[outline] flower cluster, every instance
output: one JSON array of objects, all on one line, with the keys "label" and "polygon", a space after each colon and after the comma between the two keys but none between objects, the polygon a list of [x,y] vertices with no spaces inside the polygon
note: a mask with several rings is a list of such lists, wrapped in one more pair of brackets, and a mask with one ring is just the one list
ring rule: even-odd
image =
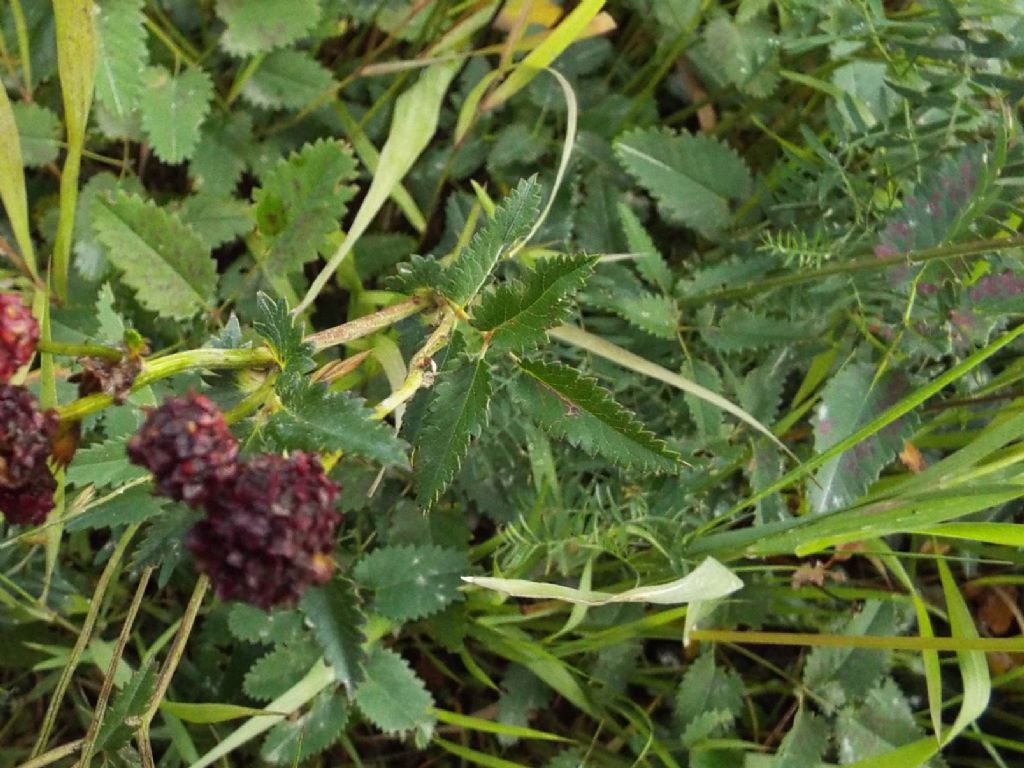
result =
[{"label": "flower cluster", "polygon": [[328,479],[317,456],[297,451],[285,457],[270,453],[239,460],[238,445],[219,411],[207,397],[193,393],[172,398],[150,413],[127,447],[130,460],[152,471],[158,492],[204,511],[204,517],[188,532],[187,543],[199,570],[209,576],[220,599],[244,601],[264,608],[294,602],[309,585],[327,582],[331,575],[334,532],[342,517],[333,507],[338,487]]},{"label": "flower cluster", "polygon": [[39,325],[29,310],[15,294],[0,294],[0,511],[10,523],[40,525],[53,508],[56,483],[47,464],[58,425],[57,414],[51,410],[41,410],[36,399],[27,388],[7,383],[15,372],[31,360],[39,338]]}]

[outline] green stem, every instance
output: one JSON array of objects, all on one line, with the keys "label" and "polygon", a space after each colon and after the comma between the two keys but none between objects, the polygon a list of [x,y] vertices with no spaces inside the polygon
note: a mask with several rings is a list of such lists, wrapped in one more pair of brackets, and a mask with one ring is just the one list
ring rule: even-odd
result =
[{"label": "green stem", "polygon": [[38,342],[37,347],[38,351],[55,355],[71,357],[91,357],[119,361],[124,357],[124,352],[115,348],[97,344],[76,344],[57,342],[47,340]]},{"label": "green stem", "polygon": [[307,336],[305,341],[313,345],[316,351],[347,343],[353,340],[364,337],[417,313],[428,305],[428,299],[419,296],[415,296],[406,300],[375,312],[355,319],[341,325]]},{"label": "green stem", "polygon": [[[136,391],[162,379],[192,370],[219,370],[266,366],[274,363],[275,359],[272,351],[265,346],[252,349],[223,349],[203,348],[172,354],[146,362],[142,371],[133,383],[131,391]],[[109,406],[115,401],[111,396],[104,394],[94,394],[76,400],[57,409],[62,421],[75,421]]]},{"label": "green stem", "polygon": [[722,643],[816,647],[881,649],[891,650],[960,652],[958,651],[1015,652],[1024,652],[1024,638],[1018,637],[1005,638],[892,636],[859,636],[828,634],[773,632],[733,630],[695,629],[690,632],[691,640]]},{"label": "green stem", "polygon": [[56,686],[36,742],[30,757],[38,757],[45,748],[54,727],[66,692],[74,672],[89,641],[109,584],[115,572],[119,569],[121,560],[130,542],[141,525],[136,523],[128,527],[121,536],[96,584],[82,628]]},{"label": "green stem", "polygon": [[266,54],[259,54],[250,59],[242,69],[237,74],[233,82],[225,99],[226,104],[230,106],[237,99],[248,80],[254,75],[264,60]]},{"label": "green stem", "polygon": [[77,764],[77,768],[88,768],[95,748],[95,742],[102,726],[117,670],[147,588],[154,567],[149,567],[144,570],[140,577],[133,599],[123,623],[94,711],[93,717],[86,735],[81,756]]},{"label": "green stem", "polygon": [[446,345],[451,334],[455,327],[457,319],[453,311],[447,309],[441,321],[422,347],[410,360],[408,375],[402,385],[374,408],[373,418],[383,419],[401,405],[411,399],[426,382],[426,368],[430,366],[430,358]]},{"label": "green stem", "polygon": [[30,39],[26,21],[20,0],[11,0],[11,10],[14,21],[19,52],[19,58],[22,66],[24,91],[27,100],[31,100],[32,90],[32,77],[30,47]]},{"label": "green stem", "polygon": [[971,242],[928,249],[886,257],[878,257],[872,254],[849,261],[831,264],[818,269],[766,278],[753,283],[687,297],[680,298],[678,303],[683,307],[697,306],[750,297],[775,288],[786,287],[816,281],[833,275],[853,273],[860,271],[884,269],[893,266],[924,263],[929,261],[961,257],[978,256],[995,251],[1024,247],[1024,237],[1014,237]]},{"label": "green stem", "polygon": [[147,703],[146,709],[138,719],[138,730],[137,734],[141,757],[144,768],[154,768],[155,764],[149,737],[149,727],[164,697],[183,654],[200,607],[210,582],[206,575],[200,575],[197,581],[191,597],[183,615],[179,629],[166,658],[153,693]]}]

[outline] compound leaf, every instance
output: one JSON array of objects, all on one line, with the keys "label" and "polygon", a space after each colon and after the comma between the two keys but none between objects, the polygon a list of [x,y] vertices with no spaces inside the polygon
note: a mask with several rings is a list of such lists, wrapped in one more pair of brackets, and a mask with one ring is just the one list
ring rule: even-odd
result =
[{"label": "compound leaf", "polygon": [[596,258],[584,255],[545,259],[520,282],[505,284],[483,296],[473,318],[475,327],[490,334],[490,348],[497,352],[518,352],[535,347],[546,339],[545,331],[563,320],[570,306],[569,300],[591,274]]},{"label": "compound leaf", "polygon": [[474,236],[464,250],[448,269],[441,290],[449,299],[458,304],[466,304],[475,296],[501,258],[509,253],[528,233],[539,215],[541,199],[541,187],[534,177],[521,181],[496,209],[493,215]]}]

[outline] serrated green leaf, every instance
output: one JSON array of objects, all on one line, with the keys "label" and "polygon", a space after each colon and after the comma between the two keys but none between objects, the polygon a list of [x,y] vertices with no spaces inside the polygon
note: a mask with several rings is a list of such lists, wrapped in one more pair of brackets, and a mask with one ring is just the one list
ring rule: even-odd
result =
[{"label": "serrated green leaf", "polygon": [[350,585],[336,578],[327,584],[309,589],[302,596],[299,606],[313,630],[324,656],[325,661],[330,665],[335,679],[350,689],[362,679],[366,655],[362,645],[364,639],[362,629],[365,619],[358,607],[355,594]]},{"label": "serrated green leaf", "polygon": [[185,556],[184,538],[188,529],[200,518],[200,513],[190,510],[183,505],[173,505],[151,521],[134,551],[131,563],[132,572],[138,573],[146,568],[159,566],[160,570],[157,581],[160,588],[165,587],[174,570]]},{"label": "serrated green leaf", "polygon": [[135,672],[124,686],[115,696],[97,736],[95,744],[95,749],[116,751],[129,742],[136,730],[125,724],[129,719],[139,716],[145,709],[155,688],[157,680],[157,671],[150,658]]},{"label": "serrated green leaf", "polygon": [[245,676],[243,686],[246,694],[256,700],[269,701],[281,696],[308,672],[318,657],[312,642],[306,637],[301,636],[289,642],[279,645],[256,661]]},{"label": "serrated green leaf", "polygon": [[272,52],[264,59],[254,74],[246,82],[241,91],[242,97],[258,107],[300,109],[328,91],[336,84],[330,71],[326,70],[309,52],[293,49],[285,49]]},{"label": "serrated green leaf", "polygon": [[176,164],[191,158],[200,139],[200,129],[209,111],[214,90],[212,80],[204,70],[194,68],[175,75],[162,66],[147,67],[143,75],[144,87],[139,99],[139,106],[142,116],[142,124],[155,154],[165,163]]},{"label": "serrated green leaf", "polygon": [[151,488],[147,483],[136,487],[132,487],[108,500],[91,507],[67,521],[66,530],[70,532],[80,530],[121,526],[141,522],[161,514],[167,502],[165,498],[154,496]]},{"label": "serrated green leaf", "polygon": [[257,292],[257,316],[253,323],[254,329],[265,339],[274,352],[282,368],[286,371],[305,372],[314,366],[312,358],[312,347],[304,341],[303,323],[290,314],[286,299],[276,300],[264,292]]},{"label": "serrated green leaf", "polygon": [[783,739],[775,755],[770,764],[772,768],[819,768],[821,761],[829,742],[829,729],[826,721],[802,707],[797,714],[792,727]]},{"label": "serrated green leaf", "polygon": [[734,716],[729,711],[713,709],[707,709],[700,712],[688,722],[682,733],[681,738],[683,745],[690,749],[700,742],[726,730],[734,722]]},{"label": "serrated green leaf", "polygon": [[444,294],[455,303],[462,305],[467,303],[477,294],[500,259],[518,245],[520,240],[527,235],[540,212],[541,188],[535,177],[520,181],[516,188],[503,200],[492,216],[474,236],[464,250],[448,268],[441,289]]},{"label": "serrated green leaf", "polygon": [[709,22],[704,31],[705,50],[718,71],[722,74],[742,92],[758,98],[768,97],[777,87],[779,65],[778,42],[766,23],[758,21],[743,23],[734,22],[727,14],[720,14]]},{"label": "serrated green leaf", "polygon": [[[101,243],[97,240],[92,224],[94,217],[93,208],[101,199],[114,199],[119,191],[144,197],[145,191],[136,176],[128,176],[123,179],[119,179],[109,172],[101,172],[92,176],[80,190],[77,206],[75,222],[74,264],[78,273],[88,281],[99,281],[105,277],[110,266]],[[115,341],[121,341],[120,334]]]},{"label": "serrated green leaf", "polygon": [[252,643],[269,644],[281,644],[298,635],[302,629],[302,615],[294,610],[275,610],[269,612],[245,603],[233,603],[228,616],[228,628],[236,638]]},{"label": "serrated green leaf", "polygon": [[635,327],[660,338],[673,339],[677,337],[679,313],[675,300],[668,296],[648,293],[643,293],[638,295],[617,297],[608,302],[610,308]]},{"label": "serrated green leaf", "polygon": [[243,236],[253,229],[254,223],[250,213],[250,206],[238,199],[207,193],[201,193],[185,199],[180,209],[179,218],[197,234],[207,247],[212,249]]},{"label": "serrated green leaf", "polygon": [[646,428],[592,379],[585,377],[575,370],[559,364],[525,361],[519,365],[523,375],[511,387],[514,395],[527,414],[553,435],[567,439],[574,445],[590,453],[600,455],[624,466],[659,471],[670,471],[678,466],[678,455]]},{"label": "serrated green leaf", "polygon": [[261,265],[270,276],[277,277],[298,270],[305,263],[316,258],[319,247],[323,245],[328,234],[335,230],[355,190],[350,184],[356,173],[356,163],[348,147],[340,141],[321,139],[282,159],[264,177],[262,186],[253,193],[255,215],[258,228],[269,243],[269,249]]},{"label": "serrated green leaf", "polygon": [[406,445],[388,424],[373,417],[373,413],[361,398],[345,393],[333,393],[325,386],[297,376],[282,376],[277,385],[282,407],[271,416],[266,428],[268,434],[283,449],[299,449],[314,452],[341,451],[390,465],[407,466]]},{"label": "serrated green leaf", "polygon": [[67,468],[66,483],[80,487],[91,484],[101,489],[111,485],[122,485],[133,480],[143,477],[147,474],[145,469],[129,463],[125,451],[125,444],[123,440],[112,440],[79,450],[76,454],[73,463]]},{"label": "serrated green leaf", "polygon": [[321,11],[319,0],[265,0],[255,3],[250,0],[217,0],[215,8],[218,16],[228,25],[221,39],[221,46],[232,55],[242,57],[267,52],[296,41],[312,30],[319,20]]},{"label": "serrated green leaf", "polygon": [[478,437],[487,420],[489,403],[492,393],[492,382],[488,364],[481,358],[450,371],[443,369],[433,391],[423,422],[417,435],[415,461],[415,487],[419,503],[428,506],[434,503],[447,487],[460,467],[473,438]]},{"label": "serrated green leaf", "polygon": [[736,352],[765,347],[775,348],[807,339],[813,335],[813,328],[809,323],[768,316],[761,313],[740,308],[725,311],[716,325],[701,328],[701,335],[709,345],[724,352]]},{"label": "serrated green leaf", "polygon": [[349,708],[345,698],[331,690],[325,690],[316,697],[308,712],[297,719],[282,721],[269,732],[260,750],[261,757],[269,762],[281,765],[289,765],[302,761],[327,749],[341,737],[349,718]]},{"label": "serrated green leaf", "polygon": [[433,698],[424,685],[401,656],[391,650],[377,646],[372,651],[366,666],[366,677],[355,690],[354,699],[365,716],[382,731],[389,734],[409,731],[433,723],[430,711],[434,703]]},{"label": "serrated green leaf", "polygon": [[97,239],[104,247],[109,261],[124,272],[124,282],[132,287],[142,305],[168,318],[181,320],[189,318],[209,305],[214,295],[217,279],[216,266],[207,248],[192,231],[170,212],[140,198],[120,193],[115,199],[97,198],[93,205],[93,226]]},{"label": "serrated green leaf", "polygon": [[880,685],[869,692],[861,706],[844,708],[839,714],[836,723],[836,738],[839,748],[839,759],[843,766],[891,751],[895,748],[922,739],[926,734],[914,718],[912,710],[899,686],[890,678],[886,678]]},{"label": "serrated green leaf", "polygon": [[206,122],[202,127],[200,139],[189,163],[189,174],[197,191],[229,197],[234,193],[239,178],[249,163],[246,151],[250,144],[253,127],[252,117],[243,111],[234,111],[230,115]]},{"label": "serrated green leaf", "polygon": [[684,729],[697,719],[701,713],[709,710],[726,712],[731,717],[739,716],[743,709],[743,681],[734,671],[720,667],[716,664],[713,652],[705,652],[692,663],[684,675],[677,690],[674,703],[675,719],[679,727]]},{"label": "serrated green leaf", "polygon": [[[850,364],[838,373],[824,389],[815,420],[815,451],[820,453],[835,445],[899,401],[910,390],[906,379],[901,373],[887,373],[876,383],[872,364]],[[876,480],[884,467],[894,459],[916,427],[918,419],[912,412],[823,465],[815,476],[816,483],[809,488],[809,502],[814,513],[822,513],[849,506]]]},{"label": "serrated green leaf", "polygon": [[110,114],[115,124],[125,124],[139,105],[144,87],[144,65],[148,60],[143,10],[144,0],[106,0],[99,5],[96,22],[98,39],[98,59],[96,79],[96,96],[98,101]]},{"label": "serrated green leaf", "polygon": [[45,107],[35,103],[16,102],[11,105],[21,144],[22,161],[26,167],[38,167],[54,162],[58,157],[60,149],[61,129],[60,120],[56,113]]},{"label": "serrated green leaf", "polygon": [[635,254],[634,266],[643,278],[666,293],[671,291],[674,279],[672,273],[664,259],[639,219],[630,207],[624,203],[619,203],[617,211],[630,252]]},{"label": "serrated green leaf", "polygon": [[[803,683],[818,692],[830,707],[837,708],[851,701],[857,701],[868,693],[885,674],[889,664],[889,653],[885,650],[819,647],[811,649],[804,666]],[[896,630],[896,611],[891,603],[872,600],[866,602],[860,612],[850,619],[841,630],[841,634],[856,636],[867,635],[893,635]]]},{"label": "serrated green leaf", "polygon": [[728,146],[709,136],[695,136],[685,132],[677,135],[655,128],[632,130],[616,142],[615,151],[622,165],[658,201],[659,209],[668,220],[688,226],[707,236],[713,236],[727,227],[730,221],[729,202],[742,200],[749,195],[752,182],[746,163]]},{"label": "serrated green leaf", "polygon": [[546,339],[545,331],[563,320],[569,309],[569,300],[590,275],[596,262],[594,257],[579,255],[568,257],[557,257],[543,261],[520,282],[500,286],[497,290],[483,295],[479,305],[473,314],[473,323],[479,330],[490,333],[490,348],[497,352],[520,352],[539,345]]},{"label": "serrated green leaf", "polygon": [[460,577],[469,570],[469,562],[464,552],[432,545],[416,546],[380,547],[360,561],[353,572],[357,580],[375,592],[374,608],[378,613],[400,622],[423,618],[439,611],[459,597]]}]

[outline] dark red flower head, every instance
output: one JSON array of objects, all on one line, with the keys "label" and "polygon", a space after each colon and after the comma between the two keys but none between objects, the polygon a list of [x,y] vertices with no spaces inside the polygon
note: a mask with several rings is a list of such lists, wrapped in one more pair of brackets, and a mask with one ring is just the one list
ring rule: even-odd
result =
[{"label": "dark red flower head", "polygon": [[24,387],[0,383],[0,510],[10,522],[36,524],[43,521],[53,505],[54,480],[47,465],[47,459],[51,451],[51,441],[57,430],[58,421],[57,412],[40,410],[35,397]]},{"label": "dark red flower head", "polygon": [[308,586],[329,581],[332,571],[330,555],[334,545],[334,533],[342,516],[332,507],[339,488],[325,476],[318,456],[296,451],[287,458],[272,454],[257,456],[241,465],[236,475],[206,501],[207,516],[195,525],[188,535],[187,544],[194,556],[198,570],[209,575],[219,597],[225,600],[240,600],[265,608],[275,605],[293,603]]},{"label": "dark red flower head", "polygon": [[162,494],[195,507],[201,505],[219,486],[235,474],[238,445],[218,408],[205,396],[191,392],[185,396],[169,398],[160,406],[149,413],[145,421],[128,443],[127,452],[130,460],[152,472],[157,490]]},{"label": "dark red flower head", "polygon": [[0,293],[0,382],[7,382],[18,368],[26,364],[34,353],[40,334],[39,324],[17,295],[9,293]]}]

